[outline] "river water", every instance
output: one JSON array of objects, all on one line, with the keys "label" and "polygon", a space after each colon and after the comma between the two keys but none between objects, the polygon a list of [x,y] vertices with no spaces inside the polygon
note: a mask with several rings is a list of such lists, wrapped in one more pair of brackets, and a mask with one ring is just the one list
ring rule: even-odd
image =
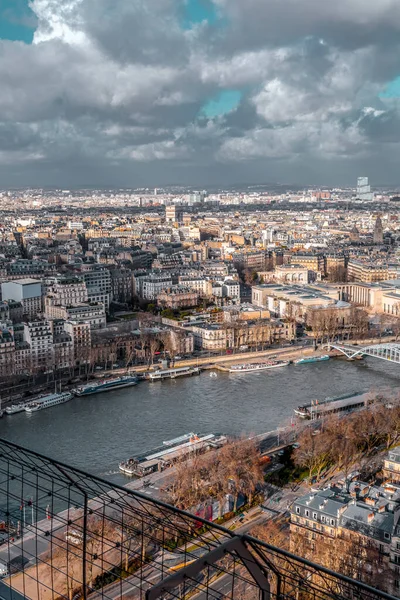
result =
[{"label": "river water", "polygon": [[0,420],[0,437],[7,439],[92,473],[121,483],[125,478],[117,473],[119,461],[139,452],[151,449],[166,440],[191,431],[202,433],[219,432],[230,434],[263,433],[290,422],[294,408],[311,400],[353,392],[372,390],[400,391],[400,366],[375,359],[368,359],[362,362],[350,362],[334,359],[324,362],[246,374],[218,373],[218,377],[211,377],[207,371],[197,377],[151,383],[143,382],[135,387],[73,400],[65,404],[29,415],[25,413],[7,416]]}]

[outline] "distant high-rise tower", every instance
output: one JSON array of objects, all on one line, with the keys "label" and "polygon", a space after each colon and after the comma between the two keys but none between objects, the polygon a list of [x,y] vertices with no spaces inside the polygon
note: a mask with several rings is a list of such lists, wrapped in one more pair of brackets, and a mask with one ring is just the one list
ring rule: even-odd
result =
[{"label": "distant high-rise tower", "polygon": [[359,177],[357,180],[357,191],[356,195],[358,199],[366,201],[372,201],[375,195],[371,192],[371,188],[368,181],[368,177]]},{"label": "distant high-rise tower", "polygon": [[380,216],[378,216],[376,220],[373,235],[373,240],[374,244],[382,244],[383,242],[383,227],[382,222]]}]

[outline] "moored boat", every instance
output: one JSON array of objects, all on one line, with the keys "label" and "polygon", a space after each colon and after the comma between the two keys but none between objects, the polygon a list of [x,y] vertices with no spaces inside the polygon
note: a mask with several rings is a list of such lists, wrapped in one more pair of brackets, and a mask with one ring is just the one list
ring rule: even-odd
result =
[{"label": "moored boat", "polygon": [[73,397],[72,393],[68,392],[64,392],[60,393],[57,393],[42,397],[25,405],[25,410],[28,414],[52,407],[66,402],[72,399]]},{"label": "moored boat", "polygon": [[333,413],[346,412],[365,407],[371,402],[369,394],[365,392],[360,392],[358,393],[352,393],[330,398],[320,401],[317,400],[313,401],[309,404],[297,407],[294,412],[299,418],[313,420]]},{"label": "moored boat", "polygon": [[127,475],[141,477],[148,475],[156,471],[162,471],[170,466],[178,460],[183,460],[188,458],[195,452],[204,452],[212,448],[218,448],[227,442],[227,437],[219,434],[196,434],[192,432],[170,440],[164,441],[162,446],[154,449],[147,453],[135,456],[123,461],[119,465],[119,470]]},{"label": "moored boat", "polygon": [[327,353],[326,355],[322,355],[317,357],[315,356],[306,357],[298,359],[294,361],[294,364],[309,364],[328,360],[331,358],[330,357]]},{"label": "moored boat", "polygon": [[148,372],[147,379],[152,382],[164,379],[175,379],[179,377],[198,375],[200,375],[200,367],[195,367],[186,366],[184,367],[180,367],[168,369],[160,369],[153,372]]},{"label": "moored boat", "polygon": [[25,411],[25,405],[24,403],[20,403],[18,404],[13,404],[10,406],[5,408],[5,413],[8,415],[17,414],[17,413]]},{"label": "moored boat", "polygon": [[109,391],[122,388],[135,386],[138,382],[138,378],[135,376],[124,376],[122,377],[116,378],[94,383],[90,383],[80,387],[74,390],[75,395],[80,396],[85,396]]},{"label": "moored boat", "polygon": [[264,370],[288,366],[290,363],[289,361],[279,360],[275,360],[273,361],[268,361],[260,363],[245,363],[236,365],[232,365],[229,369],[229,373],[241,373],[258,372]]}]

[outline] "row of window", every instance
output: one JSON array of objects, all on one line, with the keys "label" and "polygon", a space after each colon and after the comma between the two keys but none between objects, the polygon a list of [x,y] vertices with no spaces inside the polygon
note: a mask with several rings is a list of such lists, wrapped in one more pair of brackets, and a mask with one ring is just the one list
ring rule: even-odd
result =
[{"label": "row of window", "polygon": [[[321,515],[320,518],[321,522],[335,526],[336,522],[335,519],[329,518],[324,515]],[[312,513],[312,518],[316,520],[318,519],[318,515],[317,511]],[[305,509],[304,514],[306,517],[310,517],[310,511],[307,509]],[[301,511],[300,507],[296,507],[296,513],[301,515]]]}]

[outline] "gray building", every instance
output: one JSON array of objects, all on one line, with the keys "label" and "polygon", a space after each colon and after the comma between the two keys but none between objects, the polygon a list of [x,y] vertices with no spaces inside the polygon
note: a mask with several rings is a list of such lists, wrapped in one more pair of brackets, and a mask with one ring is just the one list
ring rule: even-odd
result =
[{"label": "gray building", "polygon": [[357,539],[364,545],[368,543],[376,552],[392,577],[388,584],[389,592],[397,594],[400,586],[400,485],[389,482],[380,485],[373,485],[357,480],[356,475],[334,486],[312,491],[308,494],[295,500],[292,507],[290,528],[292,533],[300,534],[312,552],[316,551],[319,543],[331,539],[339,538],[344,540]]},{"label": "gray building", "polygon": [[15,280],[2,283],[1,286],[3,300],[12,300],[22,304],[23,312],[23,317],[30,319],[35,318],[38,314],[42,312],[42,290],[41,281],[34,279],[27,278],[25,279]]}]

